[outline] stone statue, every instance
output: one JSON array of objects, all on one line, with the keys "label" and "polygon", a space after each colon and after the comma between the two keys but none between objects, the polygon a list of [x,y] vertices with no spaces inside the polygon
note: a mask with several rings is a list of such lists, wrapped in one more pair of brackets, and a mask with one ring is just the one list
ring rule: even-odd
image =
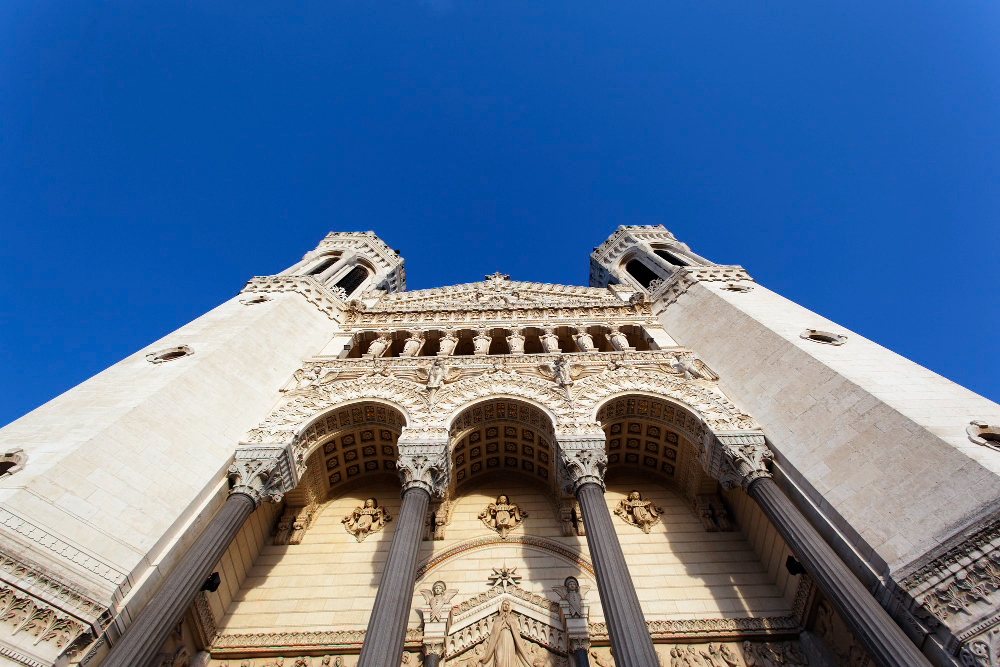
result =
[{"label": "stone statue", "polygon": [[391,520],[391,516],[379,506],[375,498],[368,498],[362,507],[357,507],[342,519],[346,530],[357,538],[358,543],[364,541],[367,536],[382,529]]},{"label": "stone statue", "polygon": [[605,335],[614,350],[619,351],[627,351],[633,348],[629,347],[627,336],[615,325],[608,334]]},{"label": "stone statue", "polygon": [[510,352],[512,354],[524,354],[524,346],[525,338],[519,331],[515,330],[506,338],[508,343]]},{"label": "stone statue", "polygon": [[584,329],[582,332],[578,333],[573,336],[578,348],[583,352],[592,352],[596,349],[591,335]]},{"label": "stone statue", "polygon": [[488,354],[490,345],[493,340],[486,329],[482,329],[478,331],[478,335],[473,339],[474,347],[474,355],[484,355]]},{"label": "stone statue", "polygon": [[437,353],[438,356],[450,356],[453,354],[458,342],[458,339],[452,330],[446,330],[443,335],[439,339],[439,350]]},{"label": "stone statue", "polygon": [[560,597],[565,616],[572,618],[585,618],[587,615],[587,606],[584,600],[585,595],[589,591],[589,587],[581,586],[578,580],[574,576],[570,576],[565,579],[563,586],[555,586],[551,589],[556,592]]},{"label": "stone statue", "polygon": [[679,355],[675,355],[671,363],[676,372],[682,375],[687,379],[719,380],[718,375],[708,369],[702,361],[696,359],[692,360]]},{"label": "stone statue", "polygon": [[375,358],[383,356],[390,347],[391,343],[387,335],[383,333],[378,336],[369,346],[367,352],[362,356],[370,358]]},{"label": "stone statue", "polygon": [[400,356],[405,357],[412,357],[417,356],[423,346],[424,340],[420,333],[416,331],[412,335],[405,340],[403,349],[400,353]]},{"label": "stone statue", "polygon": [[429,608],[429,618],[424,620],[435,622],[446,620],[446,612],[450,607],[449,603],[457,593],[457,589],[447,589],[446,584],[442,581],[437,581],[433,584],[431,589],[424,589],[420,591],[424,598]]},{"label": "stone statue", "polygon": [[460,369],[451,369],[442,359],[435,359],[428,369],[417,369],[417,374],[420,379],[425,381],[428,390],[437,389],[444,385],[447,382],[455,380],[460,373]]},{"label": "stone statue", "polygon": [[632,490],[627,498],[620,501],[615,513],[628,523],[640,528],[645,533],[649,533],[652,526],[659,522],[663,509],[653,505],[651,501],[642,500],[641,494],[636,490]]},{"label": "stone statue", "polygon": [[558,357],[555,361],[538,366],[538,370],[546,374],[561,387],[569,387],[579,375],[582,368],[578,365],[571,365],[564,357]]},{"label": "stone statue", "polygon": [[559,340],[553,328],[546,328],[540,339],[545,353],[561,353],[559,345]]},{"label": "stone statue", "polygon": [[488,638],[478,661],[482,667],[533,667],[532,655],[526,642],[522,639],[516,615],[512,611],[510,600],[504,600],[501,604],[500,612],[492,627]]},{"label": "stone statue", "polygon": [[497,497],[496,503],[491,503],[477,516],[486,525],[498,533],[503,539],[512,530],[521,524],[528,515],[515,504],[510,502],[508,495],[502,494]]}]

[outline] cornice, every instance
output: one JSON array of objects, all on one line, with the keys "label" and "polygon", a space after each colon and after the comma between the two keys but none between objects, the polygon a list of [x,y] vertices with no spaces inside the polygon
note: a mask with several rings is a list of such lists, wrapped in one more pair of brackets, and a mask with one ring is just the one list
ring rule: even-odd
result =
[{"label": "cornice", "polygon": [[[366,630],[362,629],[344,630],[310,631],[299,632],[219,633],[215,635],[210,646],[212,657],[226,658],[236,656],[273,654],[277,652],[304,651],[359,651],[364,641]],[[414,650],[420,650],[422,645],[423,631],[419,628],[406,630],[405,647]]]},{"label": "cornice", "polygon": [[111,615],[106,606],[93,597],[60,580],[48,573],[44,567],[29,561],[22,556],[15,556],[0,547],[0,585],[7,583],[11,588],[19,589],[56,609],[76,617],[83,623],[102,629],[110,622]]},{"label": "cornice", "polygon": [[723,282],[754,281],[743,267],[738,265],[715,265],[711,266],[699,266],[679,267],[667,281],[654,281],[649,285],[650,299],[657,312],[664,309],[675,301],[693,285],[699,282]]},{"label": "cornice", "polygon": [[610,303],[600,305],[555,303],[511,306],[435,305],[424,308],[364,309],[350,309],[343,320],[346,326],[358,329],[372,329],[399,326],[403,328],[418,328],[430,325],[443,325],[450,326],[468,323],[480,326],[493,326],[507,328],[536,325],[557,326],[565,324],[576,325],[592,320],[605,321],[611,320],[623,324],[656,324],[650,308],[642,304]]},{"label": "cornice", "polygon": [[385,269],[391,269],[403,263],[403,259],[371,230],[362,232],[330,232],[319,244],[313,252],[321,253],[326,250],[333,249],[365,249],[369,251],[368,258],[373,259]]},{"label": "cornice", "polygon": [[335,293],[311,276],[257,276],[252,278],[245,284],[240,293],[253,293],[257,294],[291,292],[299,294],[316,307],[331,320],[338,322],[342,321],[345,305],[343,299],[338,297]]}]

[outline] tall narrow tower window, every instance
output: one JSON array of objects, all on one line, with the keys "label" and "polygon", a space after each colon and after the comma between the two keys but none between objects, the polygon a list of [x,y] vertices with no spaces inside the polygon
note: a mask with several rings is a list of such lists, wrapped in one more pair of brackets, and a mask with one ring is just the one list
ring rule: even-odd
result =
[{"label": "tall narrow tower window", "polygon": [[350,296],[364,281],[368,277],[368,272],[363,266],[355,266],[352,270],[339,281],[336,286],[342,288]]},{"label": "tall narrow tower window", "polygon": [[678,266],[689,266],[689,262],[686,261],[665,250],[659,249],[654,249],[655,254],[672,264]]},{"label": "tall narrow tower window", "polygon": [[658,278],[656,274],[644,264],[638,260],[633,259],[627,263],[625,267],[627,272],[641,284],[644,288],[648,288],[651,281]]}]

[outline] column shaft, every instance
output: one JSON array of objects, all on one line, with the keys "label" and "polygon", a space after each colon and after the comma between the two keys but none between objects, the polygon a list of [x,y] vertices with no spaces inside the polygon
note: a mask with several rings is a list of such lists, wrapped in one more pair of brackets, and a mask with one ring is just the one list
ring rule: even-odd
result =
[{"label": "column shaft", "polygon": [[594,567],[600,597],[610,636],[616,667],[655,667],[659,663],[615,529],[600,484],[588,482],[577,487],[576,493],[587,530],[586,537]]},{"label": "column shaft", "polygon": [[432,654],[426,654],[423,663],[423,667],[438,667],[440,658],[437,654],[430,653]]},{"label": "column shaft", "polygon": [[398,667],[400,663],[411,606],[418,551],[431,495],[424,488],[412,487],[403,492],[401,506],[370,619],[368,624],[364,642],[357,667]]},{"label": "column shaft", "polygon": [[835,608],[858,640],[862,642],[875,662],[883,667],[910,667],[929,666],[929,662],[892,619],[770,477],[763,477],[751,482],[747,492],[755,500]]},{"label": "column shaft", "polygon": [[587,650],[583,648],[577,648],[573,653],[576,663],[576,667],[590,667],[589,658]]},{"label": "column shaft", "polygon": [[155,662],[162,645],[190,605],[208,576],[255,507],[254,500],[244,493],[232,493],[192,545],[165,579],[103,661],[101,667],[148,667]]}]

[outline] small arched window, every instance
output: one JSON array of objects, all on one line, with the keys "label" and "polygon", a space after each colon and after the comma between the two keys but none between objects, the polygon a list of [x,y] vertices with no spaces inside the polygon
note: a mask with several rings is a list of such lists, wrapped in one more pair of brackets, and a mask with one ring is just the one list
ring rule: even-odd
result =
[{"label": "small arched window", "polygon": [[351,271],[346,274],[336,285],[344,290],[349,297],[368,277],[368,271],[362,266],[355,266]]},{"label": "small arched window", "polygon": [[626,271],[641,284],[644,288],[648,288],[651,281],[658,278],[657,274],[637,259],[632,259],[625,266]]},{"label": "small arched window", "polygon": [[676,266],[690,266],[689,262],[663,249],[654,249],[655,254],[670,263]]}]

